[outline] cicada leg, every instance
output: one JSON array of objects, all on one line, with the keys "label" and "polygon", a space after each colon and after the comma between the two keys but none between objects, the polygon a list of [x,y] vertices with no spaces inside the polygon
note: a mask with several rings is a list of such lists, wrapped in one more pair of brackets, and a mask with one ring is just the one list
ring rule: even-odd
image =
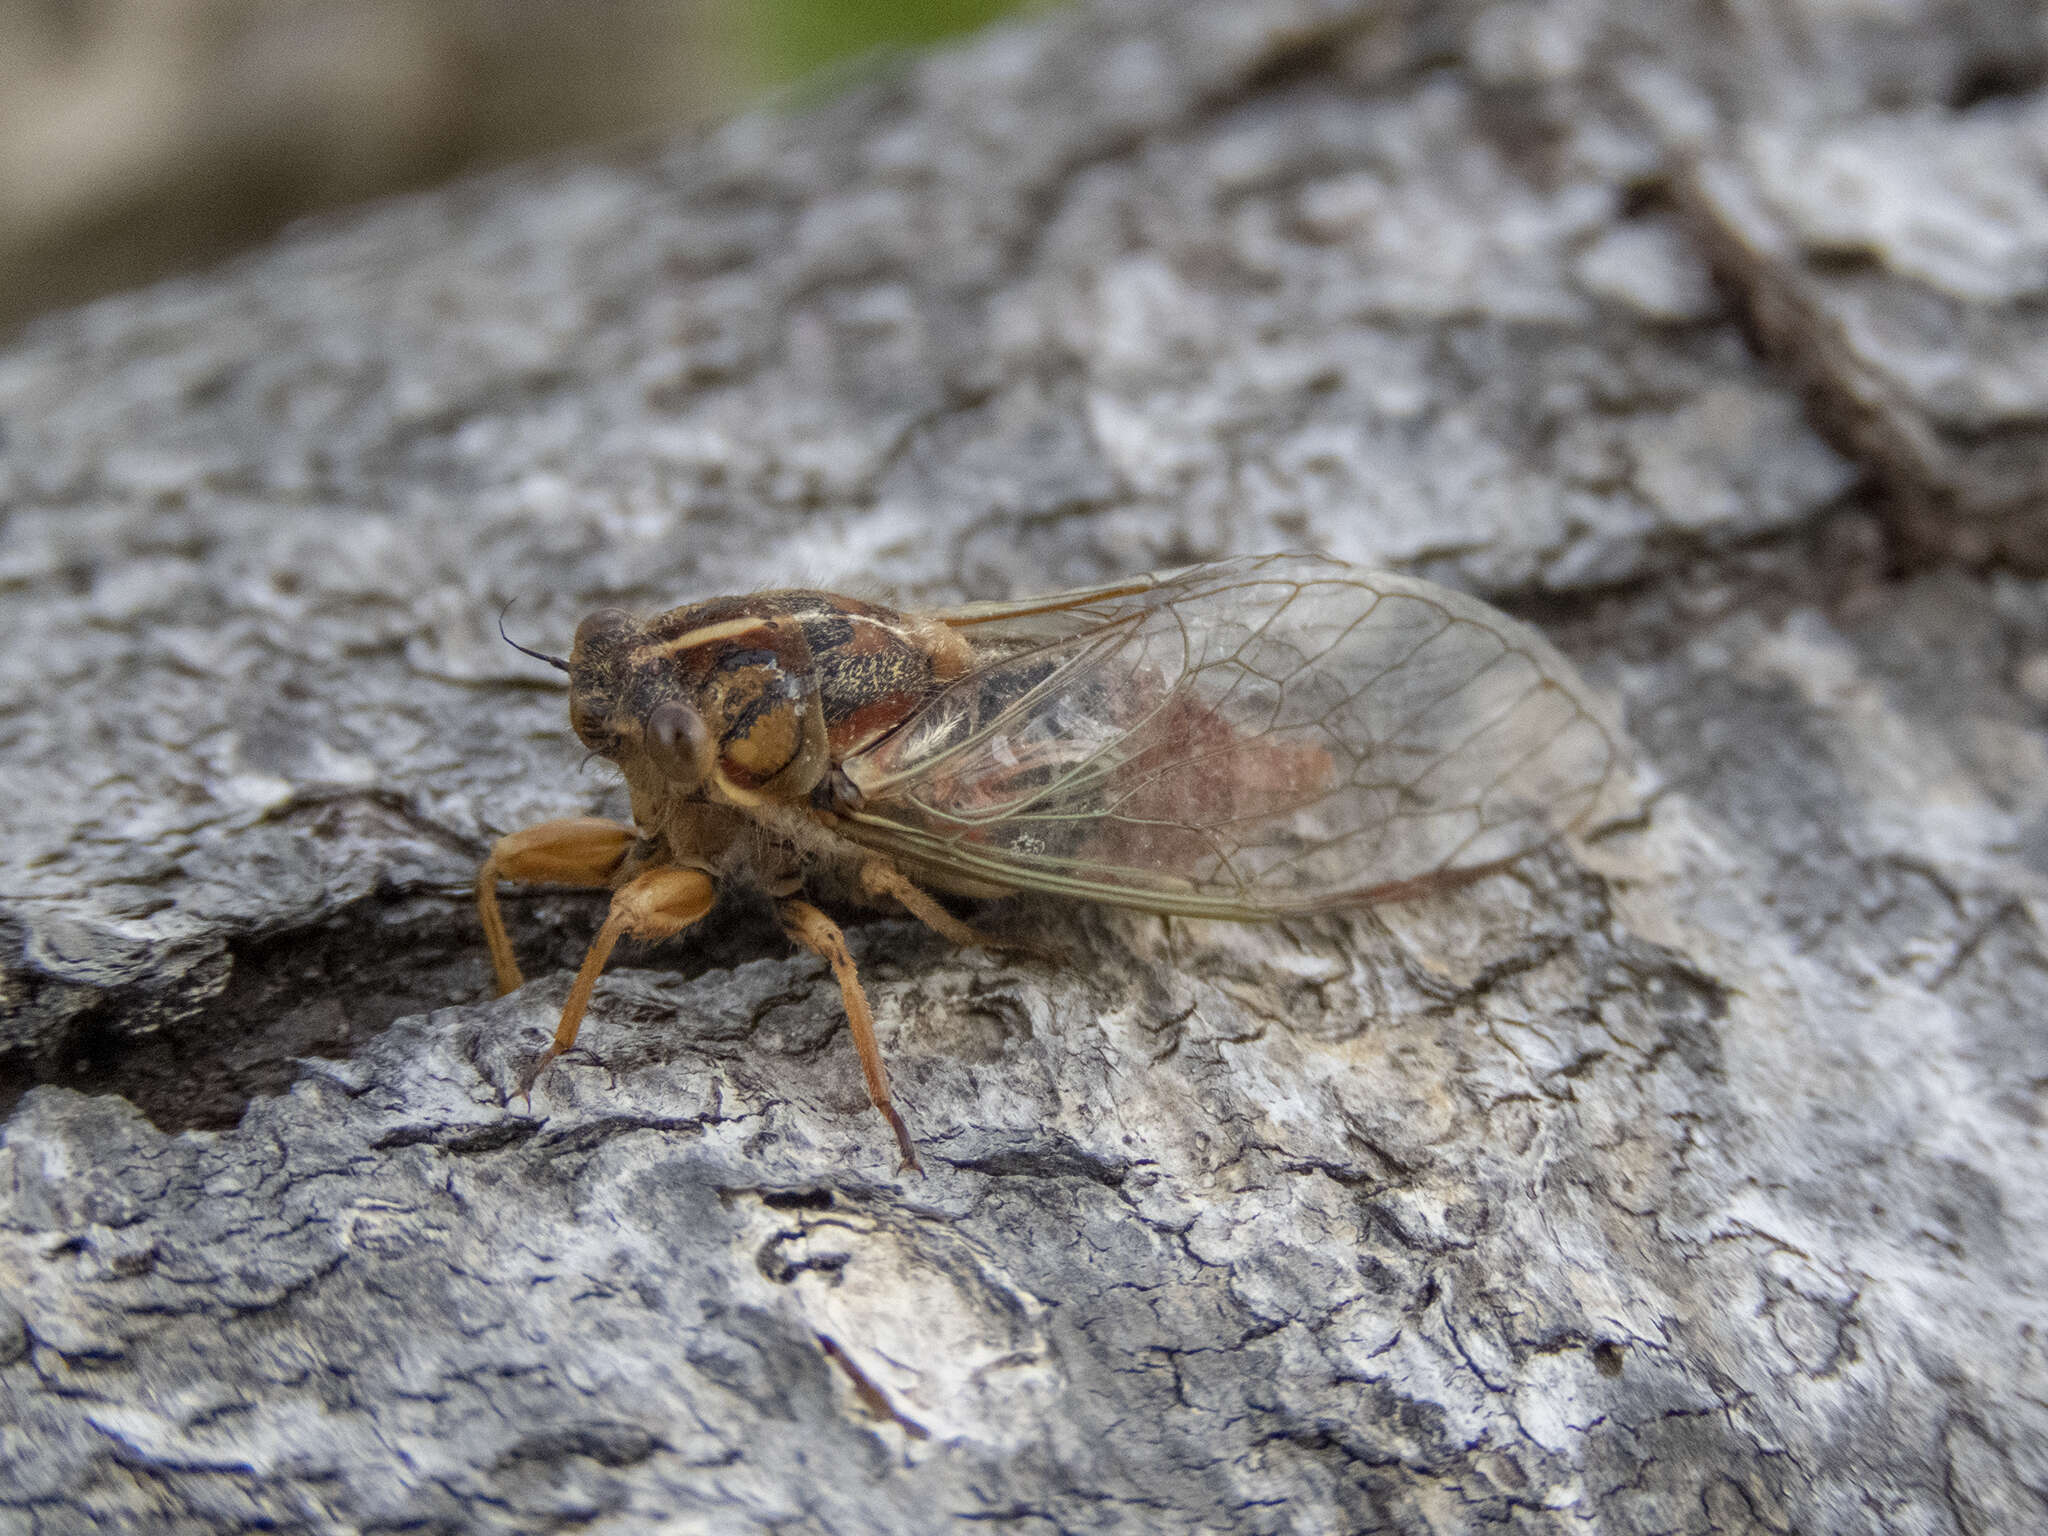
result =
[{"label": "cicada leg", "polygon": [[879,859],[871,859],[860,869],[859,882],[862,890],[870,897],[891,897],[911,914],[948,940],[960,946],[1027,954],[1035,958],[1050,960],[1054,958],[1034,946],[990,935],[955,917],[936,900],[891,865]]},{"label": "cicada leg", "polygon": [[785,899],[776,902],[776,911],[786,934],[796,943],[828,961],[838,982],[871,1101],[893,1129],[906,1169],[922,1173],[907,1126],[894,1106],[889,1093],[888,1079],[875,1032],[872,1014],[842,932],[821,910],[801,900]]},{"label": "cicada leg", "polygon": [[664,940],[701,919],[712,907],[716,890],[710,878],[698,870],[663,867],[642,871],[614,894],[606,921],[589,948],[567,998],[555,1036],[543,1054],[522,1076],[519,1090],[526,1095],[546,1066],[573,1046],[596,983],[619,938],[628,936],[645,940]]},{"label": "cicada leg", "polygon": [[549,821],[498,839],[475,879],[478,906],[500,996],[515,990],[524,982],[498,907],[497,886],[499,879],[589,887],[611,885],[634,842],[636,834],[629,828],[601,818],[581,817]]}]

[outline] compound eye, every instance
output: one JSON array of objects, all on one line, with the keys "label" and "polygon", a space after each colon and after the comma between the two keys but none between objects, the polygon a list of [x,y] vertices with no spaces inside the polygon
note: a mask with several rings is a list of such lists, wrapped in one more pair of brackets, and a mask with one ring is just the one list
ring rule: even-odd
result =
[{"label": "compound eye", "polygon": [[645,739],[647,749],[670,777],[681,785],[694,786],[707,778],[711,766],[713,744],[709,729],[700,712],[680,700],[669,700],[655,707],[646,720]]},{"label": "compound eye", "polygon": [[633,615],[621,608],[605,608],[592,613],[583,619],[575,632],[572,657],[582,657],[594,651],[600,653],[614,649],[622,642],[638,631],[639,626]]},{"label": "compound eye", "polygon": [[570,707],[570,721],[572,729],[587,748],[602,755],[609,755],[616,744],[609,720],[600,712],[591,708],[587,701],[572,693]]}]

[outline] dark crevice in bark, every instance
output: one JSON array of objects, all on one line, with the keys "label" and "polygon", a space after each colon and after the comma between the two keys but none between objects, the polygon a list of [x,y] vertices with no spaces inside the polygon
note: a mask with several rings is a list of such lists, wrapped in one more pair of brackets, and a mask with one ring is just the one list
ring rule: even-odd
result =
[{"label": "dark crevice in bark", "polygon": [[[486,999],[492,993],[489,963],[473,907],[465,898],[363,901],[315,927],[287,929],[227,945],[225,981],[205,999],[178,1005],[176,1027],[136,1032],[137,1010],[153,1000],[111,990],[74,1007],[39,1052],[0,1057],[0,1118],[31,1086],[46,1084],[126,1098],[163,1132],[233,1127],[252,1099],[283,1093],[301,1075],[301,1058],[348,1059],[398,1019]],[[573,971],[603,919],[605,893],[552,890],[502,893],[508,928],[529,982]],[[651,965],[687,978],[789,953],[787,944],[748,900],[726,901],[687,936],[661,946],[622,944],[619,969]],[[28,971],[25,1003],[53,1009],[63,1000],[64,983]]]}]

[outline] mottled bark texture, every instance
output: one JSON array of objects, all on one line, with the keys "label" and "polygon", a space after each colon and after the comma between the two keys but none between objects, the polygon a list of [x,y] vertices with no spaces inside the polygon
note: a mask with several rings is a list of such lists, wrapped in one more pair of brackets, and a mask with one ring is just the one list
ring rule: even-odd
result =
[{"label": "mottled bark texture", "polygon": [[[1414,6],[1220,0],[1061,11],[705,141],[518,172],[310,228],[227,271],[48,319],[0,358],[5,1058],[21,1093],[0,1140],[0,1525],[9,1530],[546,1529],[1143,1531],[2026,1532],[2048,1522],[2043,1112],[2048,1090],[2048,587],[2022,574],[1896,561],[1927,548],[2041,561],[2048,247],[2039,12],[1986,3]],[[830,977],[743,901],[686,940],[629,954],[528,1109],[505,1091],[546,1034],[601,903],[570,892],[511,899],[531,985],[492,1002],[464,886],[489,837],[552,815],[620,808],[609,773],[579,766],[556,682],[493,632],[559,649],[579,613],[801,579],[916,599],[1003,594],[1233,552],[1300,546],[1459,582],[1544,622],[1618,704],[1641,758],[1640,814],[1506,876],[1412,905],[1263,929],[1150,920],[1021,900],[975,914],[1058,961],[962,953],[893,918],[854,931],[896,1082],[931,1175],[904,1179],[863,1092]]]}]

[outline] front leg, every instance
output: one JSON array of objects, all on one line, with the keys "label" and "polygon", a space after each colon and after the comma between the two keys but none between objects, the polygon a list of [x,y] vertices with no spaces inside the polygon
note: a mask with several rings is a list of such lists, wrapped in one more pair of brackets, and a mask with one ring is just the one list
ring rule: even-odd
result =
[{"label": "front leg", "polygon": [[523,982],[498,906],[497,884],[500,879],[590,887],[611,886],[635,841],[633,829],[595,817],[574,817],[546,822],[498,839],[476,877],[476,891],[479,913],[491,956],[499,996],[517,989]]}]

